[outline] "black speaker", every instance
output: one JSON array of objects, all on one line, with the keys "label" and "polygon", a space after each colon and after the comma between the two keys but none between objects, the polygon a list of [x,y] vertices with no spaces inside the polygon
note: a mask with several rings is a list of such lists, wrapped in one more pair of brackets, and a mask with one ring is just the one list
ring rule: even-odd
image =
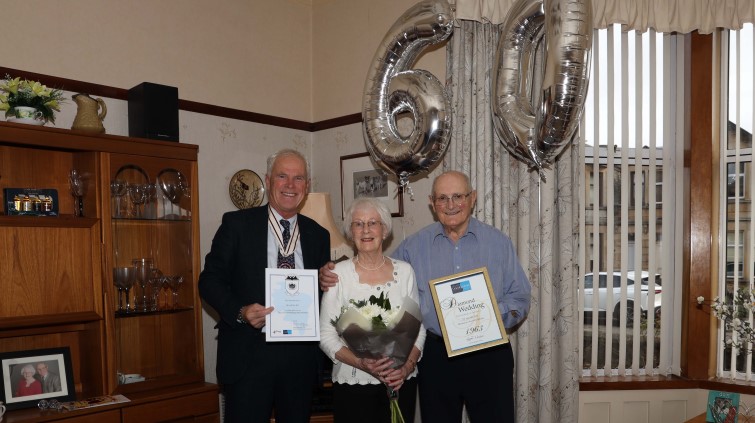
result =
[{"label": "black speaker", "polygon": [[146,82],[144,82],[128,90],[129,136],[168,141],[179,141],[178,94],[178,88]]}]

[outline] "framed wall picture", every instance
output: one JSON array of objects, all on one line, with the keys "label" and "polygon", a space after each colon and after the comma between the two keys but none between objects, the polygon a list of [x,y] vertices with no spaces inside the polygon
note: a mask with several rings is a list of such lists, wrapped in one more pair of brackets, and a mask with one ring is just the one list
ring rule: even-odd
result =
[{"label": "framed wall picture", "polygon": [[398,186],[396,177],[376,167],[372,161],[369,152],[340,156],[341,183],[342,215],[344,217],[345,211],[354,199],[360,196],[372,197],[384,201],[390,210],[392,217],[403,217],[403,190]]},{"label": "framed wall picture", "polygon": [[31,350],[0,353],[0,377],[3,381],[0,385],[0,398],[6,405],[8,410],[32,407],[36,407],[40,400],[46,400],[71,401],[75,399],[75,393],[70,354],[70,349],[66,348],[58,348]]}]

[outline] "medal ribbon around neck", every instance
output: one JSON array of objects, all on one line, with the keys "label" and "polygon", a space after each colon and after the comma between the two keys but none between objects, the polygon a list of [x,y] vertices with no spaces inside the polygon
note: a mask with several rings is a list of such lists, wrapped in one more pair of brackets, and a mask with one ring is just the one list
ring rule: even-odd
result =
[{"label": "medal ribbon around neck", "polygon": [[291,231],[291,237],[287,246],[283,246],[283,240],[282,231],[278,222],[275,217],[271,208],[269,207],[268,219],[271,226],[276,237],[277,243],[279,246],[279,251],[282,256],[286,257],[294,253],[295,249],[300,237],[300,234],[298,226],[298,218]]}]

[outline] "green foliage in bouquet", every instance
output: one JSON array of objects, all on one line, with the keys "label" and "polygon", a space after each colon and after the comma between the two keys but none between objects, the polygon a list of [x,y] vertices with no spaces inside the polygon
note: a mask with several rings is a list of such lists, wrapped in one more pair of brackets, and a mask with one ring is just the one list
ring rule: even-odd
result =
[{"label": "green foliage in bouquet", "polygon": [[5,111],[5,117],[13,116],[19,117],[16,107],[23,106],[35,108],[41,115],[41,119],[45,121],[55,123],[55,112],[60,111],[60,106],[63,102],[63,91],[56,89],[51,89],[36,81],[24,80],[6,75],[5,79],[0,81],[0,111]]}]

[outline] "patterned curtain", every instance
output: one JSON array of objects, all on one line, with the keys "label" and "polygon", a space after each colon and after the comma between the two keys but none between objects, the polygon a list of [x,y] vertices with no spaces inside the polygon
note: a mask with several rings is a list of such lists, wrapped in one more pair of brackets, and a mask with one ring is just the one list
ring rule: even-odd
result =
[{"label": "patterned curtain", "polygon": [[579,181],[582,173],[579,168],[577,141],[567,148],[550,169],[545,171],[546,181],[508,153],[496,135],[491,117],[491,77],[500,28],[494,24],[461,20],[447,46],[447,85],[451,96],[453,132],[443,164],[444,170],[460,170],[470,175],[472,184],[478,193],[475,215],[479,219],[500,229],[511,237],[532,286],[532,304],[529,316],[511,337],[516,362],[515,379],[517,422],[578,422],[578,382],[579,376],[576,289],[577,285],[578,197]]}]

